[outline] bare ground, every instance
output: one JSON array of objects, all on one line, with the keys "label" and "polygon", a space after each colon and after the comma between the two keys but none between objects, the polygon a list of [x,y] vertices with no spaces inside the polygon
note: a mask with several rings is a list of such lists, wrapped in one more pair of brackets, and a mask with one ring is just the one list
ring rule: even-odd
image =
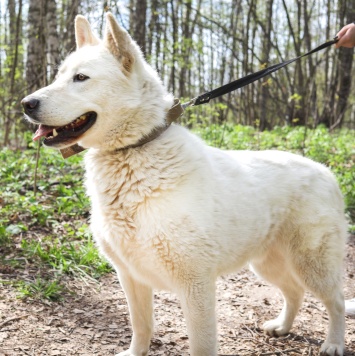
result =
[{"label": "bare ground", "polygon": [[[16,294],[12,287],[6,286],[0,290],[0,355],[98,355],[102,356],[111,355],[128,348],[131,337],[131,332],[128,311],[124,295],[114,274],[109,274],[97,282],[66,277],[65,282],[72,293],[67,293],[63,302],[40,302],[33,300],[24,301],[16,298]],[[258,279],[246,269],[239,273],[219,279],[217,288],[219,351],[219,355],[317,355],[324,339],[328,322],[328,317],[323,306],[311,295],[307,294],[301,310],[297,317],[291,334],[278,338],[267,337],[262,333],[261,326],[263,322],[275,317],[281,308],[281,298],[276,289]],[[155,309],[156,325],[149,355],[161,355],[184,356],[189,354],[188,337],[178,300],[171,294],[164,292],[158,292],[155,298]],[[345,298],[355,298],[355,235],[348,242],[345,279]],[[346,316],[346,356],[355,356],[355,317]],[[12,279],[7,270],[0,274],[0,280]]]}]

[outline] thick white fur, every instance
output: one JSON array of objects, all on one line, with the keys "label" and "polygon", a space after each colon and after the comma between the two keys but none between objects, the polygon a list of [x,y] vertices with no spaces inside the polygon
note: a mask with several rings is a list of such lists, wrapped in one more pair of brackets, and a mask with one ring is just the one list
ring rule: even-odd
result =
[{"label": "thick white fur", "polygon": [[[186,320],[190,343],[190,353],[194,356],[217,356],[215,304],[215,283],[217,276],[237,270],[249,262],[255,272],[280,288],[285,300],[283,310],[277,318],[264,324],[265,332],[271,335],[282,335],[288,333],[302,301],[304,290],[310,290],[323,302],[329,314],[328,337],[320,349],[323,355],[342,355],[344,347],[344,302],[342,292],[342,265],[346,231],[342,197],[334,177],[327,168],[308,159],[288,153],[275,151],[254,152],[244,151],[227,152],[206,146],[202,141],[182,127],[174,124],[155,140],[141,147],[119,151],[116,149],[136,142],[156,127],[164,124],[164,117],[173,102],[154,70],[145,62],[138,48],[125,31],[119,28],[112,15],[108,14],[107,34],[103,42],[97,43],[85,18],[77,18],[76,34],[79,49],[65,60],[55,83],[31,95],[41,100],[39,121],[48,125],[64,125],[87,111],[97,111],[97,123],[78,141],[81,145],[90,149],[85,157],[87,190],[92,202],[91,228],[98,245],[117,271],[120,282],[126,294],[131,316],[133,335],[130,348],[118,355],[147,356],[153,328],[152,289],[167,289],[177,294],[180,299]],[[76,73],[83,73],[91,78],[83,83],[76,83],[71,80]]]}]

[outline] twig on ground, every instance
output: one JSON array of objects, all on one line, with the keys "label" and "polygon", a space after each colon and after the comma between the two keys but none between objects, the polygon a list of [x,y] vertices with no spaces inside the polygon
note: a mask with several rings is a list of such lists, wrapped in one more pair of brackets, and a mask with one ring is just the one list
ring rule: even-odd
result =
[{"label": "twig on ground", "polygon": [[24,349],[25,348],[19,347],[19,349],[27,355],[32,355]]},{"label": "twig on ground", "polygon": [[36,157],[36,161],[34,173],[34,183],[33,188],[34,196],[36,196],[37,192],[37,187],[38,169],[40,153],[40,146],[41,148],[40,140],[38,140],[37,146]]},{"label": "twig on ground", "polygon": [[1,329],[7,324],[13,321],[15,321],[29,316],[29,314],[25,314],[25,315],[15,317],[11,318],[10,318],[6,320],[0,324],[0,329]]}]

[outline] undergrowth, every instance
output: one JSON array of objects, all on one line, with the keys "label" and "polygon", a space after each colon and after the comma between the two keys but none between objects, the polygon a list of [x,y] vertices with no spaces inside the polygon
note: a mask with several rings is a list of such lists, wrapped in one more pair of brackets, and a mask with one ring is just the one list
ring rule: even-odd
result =
[{"label": "undergrowth", "polygon": [[31,142],[28,149],[16,151],[5,148],[0,151],[1,166],[0,172],[0,275],[4,276],[0,283],[11,284],[16,288],[19,297],[53,300],[59,300],[68,291],[62,277],[71,276],[93,280],[112,270],[109,264],[100,256],[89,231],[88,224],[90,206],[83,187],[83,178],[82,157],[75,156],[67,160],[62,159],[58,151],[42,148],[37,177],[37,185],[35,190],[34,183],[34,175],[36,160],[36,151]]},{"label": "undergrowth", "polygon": [[[62,276],[69,276],[87,279],[96,279],[110,271],[110,266],[98,253],[88,228],[89,210],[89,201],[85,194],[83,182],[82,154],[64,160],[57,151],[45,148],[41,148],[36,190],[34,186],[34,175],[36,150],[31,142],[26,150],[13,150],[6,148],[0,149],[0,277],[0,283],[15,285],[19,298],[35,298],[43,300],[59,300],[68,292]],[[330,167],[339,181],[346,203],[346,213],[349,219],[351,231],[355,232],[355,158],[354,131],[344,130],[330,133],[323,126],[313,130],[302,127],[278,127],[271,131],[260,132],[251,127],[231,125],[201,125],[194,125],[194,131],[210,144],[225,149],[277,149],[289,151],[309,157]]]}]

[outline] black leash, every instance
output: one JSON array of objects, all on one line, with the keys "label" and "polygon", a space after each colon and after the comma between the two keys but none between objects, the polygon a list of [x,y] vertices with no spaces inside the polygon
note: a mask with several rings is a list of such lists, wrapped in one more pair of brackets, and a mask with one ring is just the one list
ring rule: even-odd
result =
[{"label": "black leash", "polygon": [[236,80],[213,90],[205,93],[193,99],[186,103],[182,104],[183,108],[185,108],[188,106],[195,106],[203,104],[208,103],[210,100],[241,88],[274,72],[301,58],[317,52],[334,44],[338,41],[337,36],[334,40],[328,41],[314,49],[305,54],[299,56],[295,58],[273,65],[269,67]]}]

